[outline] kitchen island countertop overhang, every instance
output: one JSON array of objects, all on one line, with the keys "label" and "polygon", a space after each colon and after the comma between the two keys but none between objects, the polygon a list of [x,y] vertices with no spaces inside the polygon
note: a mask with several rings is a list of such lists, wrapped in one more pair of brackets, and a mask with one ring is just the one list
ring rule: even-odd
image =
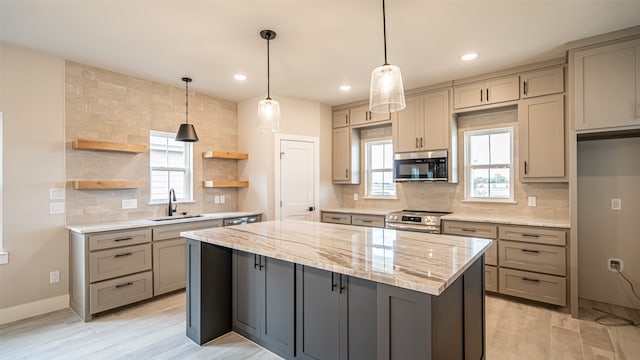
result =
[{"label": "kitchen island countertop overhang", "polygon": [[183,237],[224,247],[342,274],[437,296],[441,294],[489,248],[491,241],[486,239],[401,231],[394,230],[291,220],[277,220],[238,226],[182,232]]}]

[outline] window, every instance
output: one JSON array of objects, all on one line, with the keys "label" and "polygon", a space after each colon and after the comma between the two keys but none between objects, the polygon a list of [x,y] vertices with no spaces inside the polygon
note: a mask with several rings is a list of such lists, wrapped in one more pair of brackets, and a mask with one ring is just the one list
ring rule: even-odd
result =
[{"label": "window", "polygon": [[167,203],[169,190],[174,188],[176,196],[178,202],[192,201],[192,144],[185,142],[181,142],[175,141],[175,134],[156,131],[150,131],[150,171],[151,175],[150,198],[151,203]]},{"label": "window", "polygon": [[513,128],[508,128],[491,129],[465,132],[465,199],[475,201],[492,201],[513,202]]},{"label": "window", "polygon": [[385,140],[368,141],[364,143],[365,151],[365,196],[369,198],[395,198],[396,194],[396,186],[393,179],[393,148],[391,139],[383,139]]}]

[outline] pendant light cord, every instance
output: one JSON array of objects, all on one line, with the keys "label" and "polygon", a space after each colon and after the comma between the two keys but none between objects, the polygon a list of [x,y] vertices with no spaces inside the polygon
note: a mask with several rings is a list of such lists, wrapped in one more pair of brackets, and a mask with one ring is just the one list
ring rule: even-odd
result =
[{"label": "pendant light cord", "polygon": [[267,37],[267,78],[268,82],[267,83],[268,89],[267,96],[267,100],[271,100],[270,95],[270,41]]},{"label": "pendant light cord", "polygon": [[189,82],[188,81],[184,81],[186,82],[186,124],[188,124],[188,115],[189,103],[188,96],[189,98],[188,91],[188,86]]},{"label": "pendant light cord", "polygon": [[386,25],[386,17],[385,6],[385,2],[386,1],[382,0],[383,24],[384,46],[384,65],[389,65],[387,59],[387,44]]}]

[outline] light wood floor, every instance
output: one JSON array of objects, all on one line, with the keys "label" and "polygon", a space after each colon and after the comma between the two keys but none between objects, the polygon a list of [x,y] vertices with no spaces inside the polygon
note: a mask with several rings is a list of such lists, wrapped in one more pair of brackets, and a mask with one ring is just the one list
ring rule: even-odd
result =
[{"label": "light wood floor", "polygon": [[[185,337],[185,292],[178,292],[155,300],[132,306],[100,316],[85,324],[69,310],[63,310],[10,324],[0,327],[0,359],[235,359],[281,359],[233,332],[200,347]],[[501,297],[487,296],[487,359],[640,359],[640,328],[629,326],[622,327],[604,326],[592,321],[602,313],[592,310],[594,306],[640,322],[640,311],[581,301],[581,320],[572,319],[570,315],[558,312],[552,307],[513,301]]]}]

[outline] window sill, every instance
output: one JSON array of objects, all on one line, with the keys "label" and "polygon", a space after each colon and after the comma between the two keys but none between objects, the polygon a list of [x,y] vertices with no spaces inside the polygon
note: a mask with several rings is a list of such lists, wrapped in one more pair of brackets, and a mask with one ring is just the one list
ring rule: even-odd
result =
[{"label": "window sill", "polygon": [[488,199],[484,200],[476,199],[466,199],[461,201],[464,203],[482,203],[503,204],[517,204],[517,201],[513,200],[506,200]]},{"label": "window sill", "polygon": [[367,196],[362,198],[364,200],[397,200],[399,199],[395,196]]}]

